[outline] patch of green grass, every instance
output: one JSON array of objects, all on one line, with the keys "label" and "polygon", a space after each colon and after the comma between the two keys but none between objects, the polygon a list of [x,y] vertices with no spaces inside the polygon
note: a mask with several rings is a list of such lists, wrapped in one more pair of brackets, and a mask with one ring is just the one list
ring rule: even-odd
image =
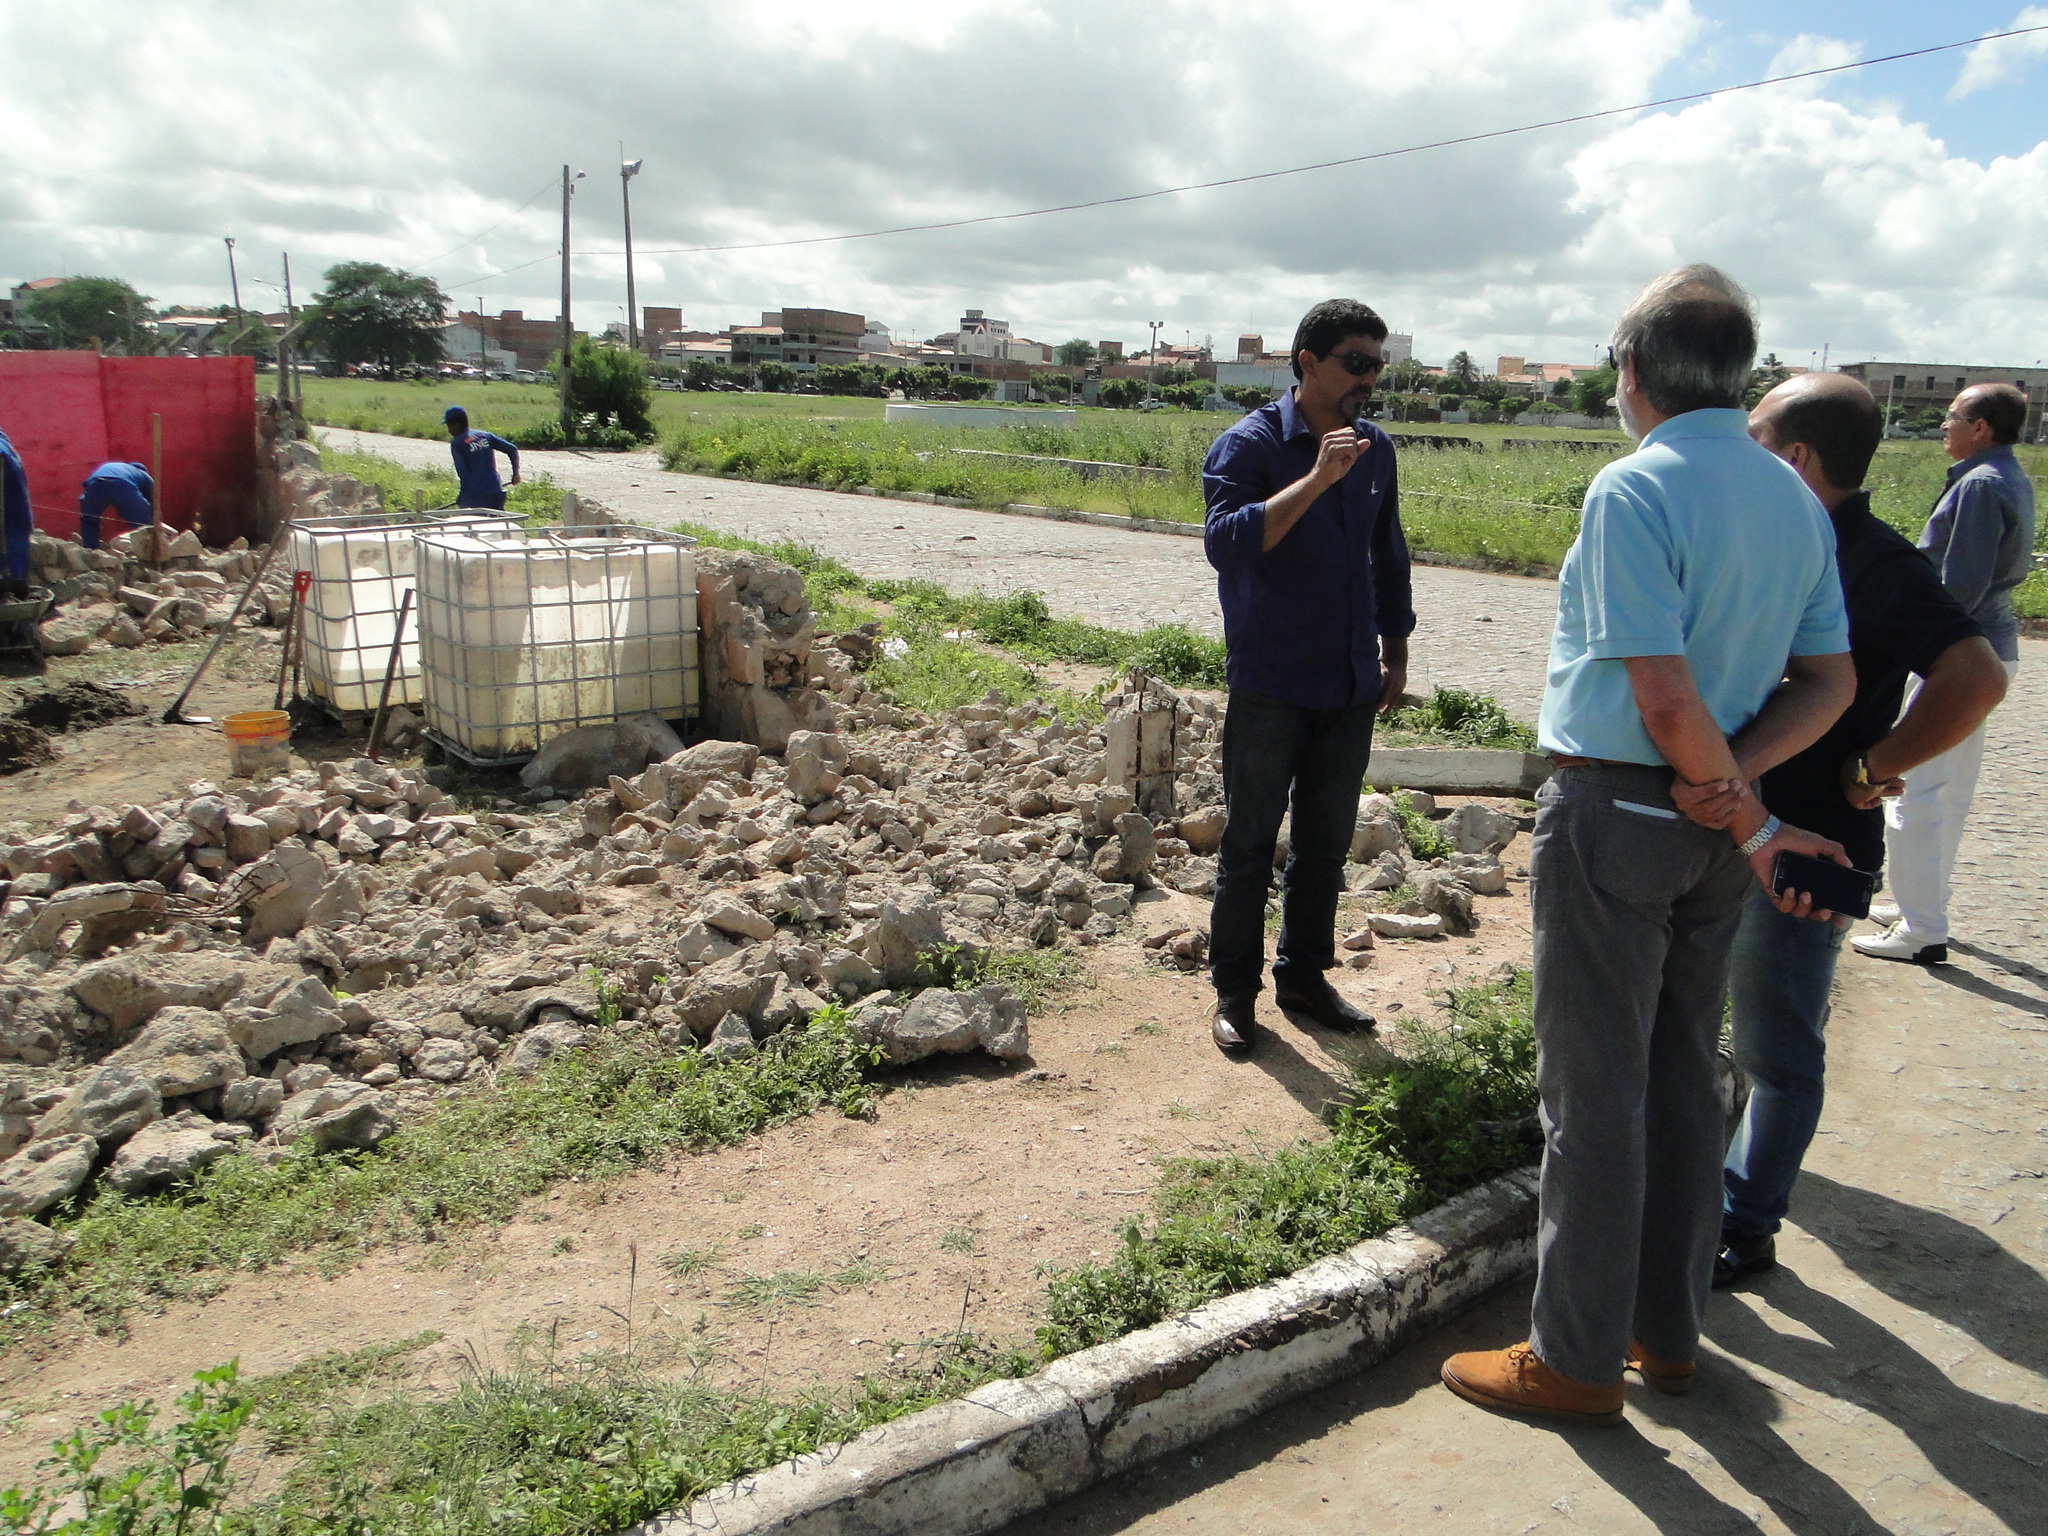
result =
[{"label": "patch of green grass", "polygon": [[1390,726],[1426,739],[1484,748],[1503,748],[1533,752],[1537,745],[1535,729],[1513,719],[1491,696],[1455,687],[1437,686],[1430,696],[1415,704],[1397,709],[1389,718]]},{"label": "patch of green grass", "polygon": [[1455,846],[1449,837],[1416,809],[1408,791],[1397,791],[1391,796],[1404,839],[1415,856],[1425,861],[1438,858],[1445,858],[1455,851]]},{"label": "patch of green grass", "polygon": [[835,1286],[851,1289],[863,1288],[882,1283],[891,1277],[887,1264],[865,1257],[854,1260],[830,1277]]},{"label": "patch of green grass", "polygon": [[1153,1220],[1126,1223],[1116,1256],[1053,1276],[1041,1342],[1049,1356],[1112,1339],[1210,1300],[1272,1279],[1373,1236],[1477,1183],[1528,1161],[1529,1148],[1517,1135],[1501,1132],[1533,1111],[1536,1100],[1528,976],[1511,981],[1452,993],[1450,1023],[1433,1028],[1405,1020],[1399,1029],[1406,1055],[1386,1069],[1359,1068],[1346,1102],[1331,1110],[1329,1140],[1300,1140],[1263,1155],[1174,1162],[1155,1196]]},{"label": "patch of green grass", "polygon": [[1085,962],[1069,950],[1057,948],[1017,948],[991,951],[979,971],[979,979],[972,984],[1000,983],[1009,987],[1024,1003],[1028,1013],[1038,1013],[1051,999],[1084,983],[1090,974]]},{"label": "patch of green grass", "polygon": [[254,1379],[247,1384],[253,1404],[252,1421],[269,1451],[276,1452],[302,1446],[313,1436],[323,1416],[350,1395],[395,1378],[405,1360],[444,1337],[437,1331],[427,1330],[399,1340],[365,1346],[352,1351],[322,1354],[275,1375]]},{"label": "patch of green grass", "polygon": [[533,1077],[443,1105],[430,1120],[403,1129],[371,1153],[317,1154],[304,1147],[274,1163],[239,1157],[218,1161],[179,1192],[134,1200],[103,1189],[81,1209],[52,1223],[78,1240],[61,1278],[45,1275],[0,1282],[0,1303],[14,1332],[38,1325],[69,1305],[101,1327],[116,1327],[132,1307],[215,1294],[235,1272],[257,1271],[301,1255],[334,1272],[378,1245],[396,1241],[427,1241],[464,1226],[506,1220],[523,1200],[561,1179],[603,1180],[671,1154],[726,1144],[829,1105],[852,1117],[870,1112],[878,1050],[858,1042],[836,1006],[745,1059],[715,1063],[694,1052],[671,1056],[643,1042],[615,1041],[596,1051],[557,1057]]},{"label": "patch of green grass", "polygon": [[[819,1389],[794,1401],[712,1386],[697,1378],[663,1381],[618,1355],[482,1370],[445,1398],[400,1393],[364,1404],[335,1401],[307,1405],[306,1422],[293,1428],[296,1459],[272,1493],[237,1498],[229,1451],[264,1386],[239,1386],[233,1364],[200,1374],[175,1423],[156,1425],[153,1405],[130,1403],[109,1411],[97,1428],[60,1442],[56,1488],[0,1491],[0,1516],[28,1529],[66,1493],[84,1493],[83,1521],[55,1527],[70,1536],[357,1536],[386,1532],[417,1536],[604,1536],[689,1501],[733,1479],[817,1449],[1005,1377],[1028,1374],[1034,1363],[1024,1355],[955,1334],[848,1389]],[[102,1450],[113,1451],[122,1471],[92,1465]]]},{"label": "patch of green grass", "polygon": [[722,1249],[718,1244],[706,1248],[674,1250],[661,1256],[658,1263],[676,1278],[688,1278],[704,1272],[715,1266],[722,1257]]},{"label": "patch of green grass", "polygon": [[808,1306],[815,1302],[828,1283],[827,1276],[823,1272],[786,1270],[762,1275],[745,1275],[727,1290],[720,1303],[726,1307],[743,1308],[789,1305]]},{"label": "patch of green grass", "polygon": [[965,1254],[973,1254],[978,1244],[979,1234],[969,1228],[954,1228],[947,1231],[939,1238],[938,1245],[943,1251]]}]

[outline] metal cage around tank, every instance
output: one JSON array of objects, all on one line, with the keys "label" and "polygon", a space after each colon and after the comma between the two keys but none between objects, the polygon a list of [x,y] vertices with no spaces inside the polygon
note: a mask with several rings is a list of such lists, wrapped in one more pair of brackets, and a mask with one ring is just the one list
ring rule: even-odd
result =
[{"label": "metal cage around tank", "polygon": [[555,735],[580,726],[609,723],[647,713],[684,725],[698,715],[700,688],[694,539],[685,535],[621,524],[538,529],[520,528],[502,535],[438,529],[416,531],[419,621],[427,734],[447,750],[477,766],[504,766],[524,761]]},{"label": "metal cage around tank", "polygon": [[[423,529],[494,534],[521,526],[518,520],[496,512],[463,509],[441,514],[412,511],[353,514],[301,519],[292,523],[290,553],[293,570],[311,574],[299,619],[305,683],[310,695],[333,713],[345,715],[372,712],[377,706],[405,593],[414,588],[417,551],[413,536]],[[417,706],[423,699],[418,623],[412,621],[402,641],[390,698],[392,703]]]}]

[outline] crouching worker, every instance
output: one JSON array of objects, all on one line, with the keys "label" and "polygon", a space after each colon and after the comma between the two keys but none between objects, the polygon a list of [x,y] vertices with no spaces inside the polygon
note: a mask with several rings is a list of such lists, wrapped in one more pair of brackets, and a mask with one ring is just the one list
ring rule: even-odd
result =
[{"label": "crouching worker", "polygon": [[451,452],[459,485],[458,507],[503,510],[507,495],[497,473],[496,455],[502,452],[510,458],[512,486],[521,483],[519,449],[504,438],[480,429],[473,430],[462,407],[449,407],[444,414],[444,422],[451,438]]},{"label": "crouching worker", "polygon": [[102,514],[111,513],[131,529],[154,523],[154,484],[147,467],[139,463],[112,461],[99,465],[83,482],[79,505],[80,542],[87,550],[100,548]]}]

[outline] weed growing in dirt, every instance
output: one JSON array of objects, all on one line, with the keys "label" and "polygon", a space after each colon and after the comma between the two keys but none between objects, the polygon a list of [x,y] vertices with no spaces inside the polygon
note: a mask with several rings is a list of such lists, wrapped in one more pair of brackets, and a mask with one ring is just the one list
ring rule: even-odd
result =
[{"label": "weed growing in dirt", "polygon": [[722,1257],[722,1249],[715,1245],[709,1248],[676,1250],[661,1256],[659,1263],[671,1274],[679,1278],[692,1277],[715,1266]]},{"label": "weed growing in dirt", "polygon": [[0,1304],[12,1329],[22,1332],[71,1305],[100,1327],[117,1327],[130,1307],[216,1293],[232,1272],[259,1270],[303,1253],[335,1271],[382,1242],[432,1239],[456,1227],[507,1219],[523,1199],[566,1177],[605,1180],[668,1154],[726,1144],[829,1105],[852,1117],[869,1113],[880,1052],[854,1038],[843,1009],[827,1008],[804,1030],[785,1033],[756,1056],[718,1063],[692,1052],[672,1056],[641,1042],[614,1041],[598,1051],[558,1057],[533,1077],[445,1105],[432,1119],[400,1131],[374,1153],[317,1155],[303,1149],[274,1163],[232,1158],[213,1165],[182,1191],[136,1200],[103,1190],[80,1211],[53,1224],[78,1239],[61,1284],[48,1275],[0,1282]]},{"label": "weed growing in dirt", "polygon": [[978,1242],[978,1233],[964,1227],[947,1230],[940,1238],[938,1245],[942,1250],[955,1253],[970,1254],[974,1252]]},{"label": "weed growing in dirt", "polygon": [[1439,686],[1426,700],[1396,710],[1389,718],[1389,726],[1433,739],[1477,747],[1515,749],[1533,753],[1537,744],[1534,729],[1511,718],[1492,697],[1459,688]]},{"label": "weed growing in dirt", "polygon": [[437,1331],[427,1330],[399,1340],[318,1356],[283,1372],[251,1381],[248,1386],[253,1408],[251,1422],[269,1451],[280,1452],[304,1445],[311,1438],[323,1416],[350,1395],[394,1379],[405,1360],[444,1337]]},{"label": "weed growing in dirt", "polygon": [[1457,850],[1450,838],[1436,825],[1416,810],[1409,794],[1400,790],[1392,796],[1397,818],[1405,841],[1416,857],[1424,861],[1448,857]]},{"label": "weed growing in dirt", "polygon": [[1083,983],[1091,974],[1082,959],[1065,949],[1011,948],[978,952],[950,943],[922,953],[911,985],[918,988],[939,987],[965,992],[992,983],[1005,985],[1023,1001],[1028,1012],[1036,1013],[1052,998]]},{"label": "weed growing in dirt", "polygon": [[736,1308],[812,1304],[827,1285],[827,1275],[816,1271],[779,1271],[768,1274],[744,1276],[730,1288],[721,1299],[720,1305]]},{"label": "weed growing in dirt", "polygon": [[1501,1131],[1532,1112],[1536,1101],[1528,976],[1452,993],[1449,1023],[1432,1028],[1407,1020],[1399,1032],[1408,1054],[1388,1068],[1359,1068],[1348,1102],[1332,1110],[1329,1141],[1299,1141],[1260,1156],[1176,1161],[1156,1195],[1153,1221],[1127,1223],[1116,1257],[1053,1275],[1048,1285],[1048,1322],[1038,1335],[1048,1357],[1111,1339],[1222,1295],[1262,1283],[1370,1237],[1485,1179],[1527,1161],[1529,1148],[1518,1136]]}]

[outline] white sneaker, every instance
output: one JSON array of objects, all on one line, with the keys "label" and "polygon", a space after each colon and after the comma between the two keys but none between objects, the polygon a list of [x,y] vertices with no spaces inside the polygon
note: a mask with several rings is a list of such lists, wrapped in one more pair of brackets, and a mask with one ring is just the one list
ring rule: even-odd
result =
[{"label": "white sneaker", "polygon": [[1864,955],[1883,959],[1925,965],[1942,964],[1948,961],[1947,942],[1923,943],[1918,936],[1907,933],[1902,925],[1895,924],[1882,934],[1853,936],[1850,941],[1853,948]]},{"label": "white sneaker", "polygon": [[1876,903],[1871,907],[1868,916],[1871,921],[1886,927],[1890,927],[1898,922],[1902,914],[1899,906],[1894,903]]}]

